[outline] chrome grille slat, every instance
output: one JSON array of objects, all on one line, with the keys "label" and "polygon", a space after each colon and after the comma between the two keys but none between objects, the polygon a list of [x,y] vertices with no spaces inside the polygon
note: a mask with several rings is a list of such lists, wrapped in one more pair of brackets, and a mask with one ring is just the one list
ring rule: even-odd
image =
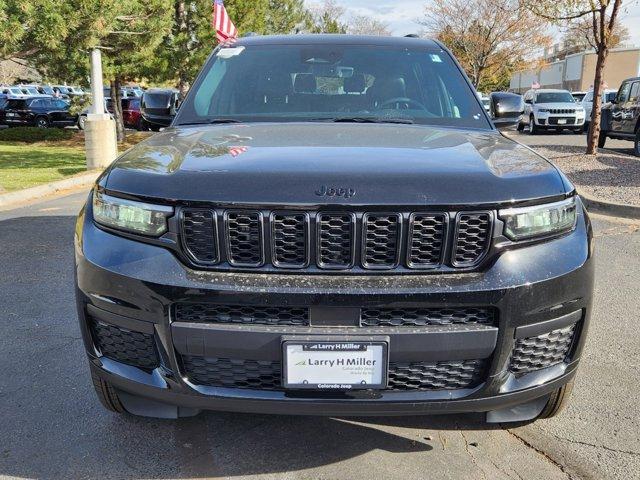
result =
[{"label": "chrome grille slat", "polygon": [[477,267],[487,254],[492,243],[494,212],[427,212],[415,211],[375,212],[321,211],[245,209],[187,208],[178,209],[180,244],[185,262],[196,266],[226,270],[235,268],[273,270],[299,269],[365,272],[379,270],[399,271],[428,270],[454,271],[460,269],[470,270]]}]

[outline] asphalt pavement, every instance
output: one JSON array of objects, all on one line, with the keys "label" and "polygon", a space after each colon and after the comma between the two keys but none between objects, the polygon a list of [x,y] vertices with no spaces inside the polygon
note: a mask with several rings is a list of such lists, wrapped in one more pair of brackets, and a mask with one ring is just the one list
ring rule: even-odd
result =
[{"label": "asphalt pavement", "polygon": [[511,430],[485,426],[480,415],[357,419],[272,416],[208,412],[191,419],[159,420],[121,416],[104,411],[93,393],[74,309],[73,288],[73,245],[74,217],[85,198],[85,192],[0,213],[0,478],[80,479],[139,478],[367,479],[390,478],[415,479],[567,479],[640,479],[640,391],[638,324],[640,265],[640,223],[594,216],[597,254],[597,286],[594,316],[570,408],[559,417]]}]

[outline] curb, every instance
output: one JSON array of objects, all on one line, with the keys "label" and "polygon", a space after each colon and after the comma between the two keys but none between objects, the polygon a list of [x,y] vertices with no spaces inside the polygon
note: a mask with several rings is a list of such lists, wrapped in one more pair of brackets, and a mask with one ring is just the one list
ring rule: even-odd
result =
[{"label": "curb", "polygon": [[0,208],[37,199],[41,197],[52,195],[62,191],[69,190],[78,189],[82,187],[90,186],[102,172],[102,170],[93,170],[80,175],[65,179],[49,183],[12,192],[0,194]]},{"label": "curb", "polygon": [[609,202],[598,200],[588,196],[583,193],[579,193],[582,200],[588,211],[595,213],[611,216],[635,219],[640,219],[640,206],[636,206],[632,205]]}]

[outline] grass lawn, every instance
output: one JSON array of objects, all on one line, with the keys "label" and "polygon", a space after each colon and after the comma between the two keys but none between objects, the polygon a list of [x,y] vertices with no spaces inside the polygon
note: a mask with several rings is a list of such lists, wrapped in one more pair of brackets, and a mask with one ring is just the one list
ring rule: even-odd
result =
[{"label": "grass lawn", "polygon": [[[84,147],[84,133],[76,132],[71,139],[52,142],[27,143],[19,142],[6,142],[0,141],[0,193],[22,189],[62,179],[86,171],[86,163]],[[128,133],[126,141],[118,146],[120,153],[150,135],[147,131],[137,133]]]},{"label": "grass lawn", "polygon": [[84,148],[65,146],[58,146],[54,144],[27,144],[16,142],[0,142],[0,192],[17,190],[61,179],[86,171],[86,164]]}]

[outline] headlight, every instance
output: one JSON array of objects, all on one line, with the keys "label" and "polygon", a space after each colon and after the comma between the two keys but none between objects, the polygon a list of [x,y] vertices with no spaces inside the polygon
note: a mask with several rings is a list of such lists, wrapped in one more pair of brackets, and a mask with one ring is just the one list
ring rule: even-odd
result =
[{"label": "headlight", "polygon": [[542,108],[537,111],[540,113],[548,113],[549,111],[548,109],[544,109]]},{"label": "headlight", "polygon": [[93,217],[96,222],[105,226],[136,233],[153,236],[159,236],[167,231],[167,218],[173,214],[173,207],[155,205],[119,198],[94,191],[93,200]]},{"label": "headlight", "polygon": [[575,226],[576,222],[576,204],[575,197],[559,202],[529,207],[508,209],[499,211],[499,216],[503,220],[505,225],[504,232],[508,238],[515,241],[548,236],[572,230]]}]

